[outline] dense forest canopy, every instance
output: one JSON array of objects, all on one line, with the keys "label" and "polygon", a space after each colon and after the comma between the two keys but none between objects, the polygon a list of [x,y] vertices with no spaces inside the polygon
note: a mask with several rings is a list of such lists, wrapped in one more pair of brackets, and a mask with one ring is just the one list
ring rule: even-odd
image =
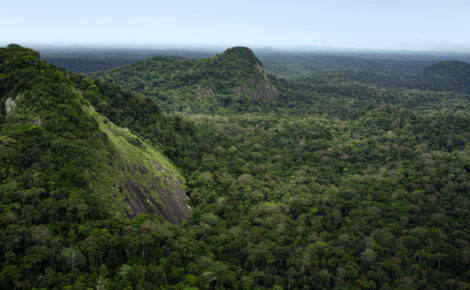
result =
[{"label": "dense forest canopy", "polygon": [[[379,71],[383,70],[403,73],[409,75],[417,74],[429,65],[448,60],[456,60],[469,63],[470,57],[469,53],[439,53],[387,51],[378,51],[330,50],[326,49],[308,50],[290,50],[263,48],[252,49],[269,73],[289,78],[307,74],[313,71],[349,69],[361,69]],[[144,49],[130,48],[107,48],[103,47],[85,48],[75,48],[45,47],[37,46],[36,50],[41,51],[41,57],[48,62],[72,72],[91,72],[108,70],[155,56],[162,56],[177,57],[188,59],[200,59],[209,57],[222,52],[225,48],[165,49],[156,47]]]},{"label": "dense forest canopy", "polygon": [[[118,68],[85,76],[65,71],[39,60],[39,53],[17,46],[10,46],[0,51],[0,94],[2,107],[0,145],[1,240],[0,281],[3,288],[110,289],[389,289],[465,289],[470,287],[470,107],[466,81],[459,82],[463,86],[450,86],[446,79],[465,80],[468,76],[465,63],[441,63],[412,74],[398,70],[358,68],[307,69],[304,74],[287,77],[262,74],[263,63],[247,48],[236,48],[206,59],[194,60],[159,56]],[[109,214],[90,175],[113,155],[112,147],[93,115],[80,113],[85,103],[111,123],[124,128],[134,135],[128,143],[146,150],[159,150],[179,169],[185,182],[192,214],[177,227],[154,214],[139,214],[135,218]],[[276,88],[277,96],[269,100],[249,96],[260,85]],[[21,92],[33,103],[26,105],[19,100],[10,118],[6,110]],[[290,74],[288,62],[284,71]],[[294,72],[299,63],[290,66]]]},{"label": "dense forest canopy", "polygon": [[423,72],[424,76],[429,82],[431,87],[435,89],[456,90],[460,91],[464,91],[470,94],[470,64],[464,62],[458,61],[444,61],[446,62],[441,62],[428,66]]},{"label": "dense forest canopy", "polygon": [[[238,47],[209,58],[198,60],[185,60],[161,56],[148,59],[129,65],[106,71],[90,73],[90,77],[112,82],[135,91],[139,91],[153,99],[167,112],[231,114],[245,112],[283,113],[290,112],[325,114],[340,118],[357,116],[374,106],[385,104],[392,104],[416,109],[433,108],[438,104],[448,107],[458,107],[469,102],[470,82],[466,80],[470,74],[466,69],[469,64],[462,62],[441,62],[434,64],[421,65],[410,74],[408,69],[397,69],[396,63],[387,61],[375,62],[353,58],[354,62],[362,63],[362,66],[349,66],[344,63],[340,66],[329,64],[331,69],[319,69],[318,60],[305,59],[304,70],[310,65],[315,68],[299,75],[295,73],[285,79],[282,74],[272,75],[258,72],[256,67],[264,67],[249,49]],[[286,72],[298,66],[298,62],[294,60],[286,63]],[[264,98],[250,97],[259,92]],[[238,85],[249,89],[237,90]],[[271,89],[275,94],[268,94]],[[259,86],[265,90],[258,90]]]}]

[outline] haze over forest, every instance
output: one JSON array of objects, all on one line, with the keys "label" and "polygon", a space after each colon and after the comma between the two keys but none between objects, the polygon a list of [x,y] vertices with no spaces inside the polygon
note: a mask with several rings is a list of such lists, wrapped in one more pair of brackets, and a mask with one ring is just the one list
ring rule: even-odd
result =
[{"label": "haze over forest", "polygon": [[213,0],[191,1],[90,1],[38,1],[16,0],[3,3],[0,15],[0,289],[466,289],[470,289],[470,31],[469,0],[330,1],[217,1]]},{"label": "haze over forest", "polygon": [[468,52],[470,48],[469,20],[467,13],[470,9],[470,2],[463,0],[452,0],[376,1],[364,0],[308,1],[304,0],[288,1],[217,1],[211,0],[195,1],[135,1],[131,3],[124,0],[86,1],[35,1],[19,0],[3,5],[0,16],[2,44],[18,43],[30,46],[37,45],[120,46],[125,47],[160,46],[209,46],[214,45],[228,47],[238,45],[254,47],[264,46],[283,47],[328,47],[337,48]]}]

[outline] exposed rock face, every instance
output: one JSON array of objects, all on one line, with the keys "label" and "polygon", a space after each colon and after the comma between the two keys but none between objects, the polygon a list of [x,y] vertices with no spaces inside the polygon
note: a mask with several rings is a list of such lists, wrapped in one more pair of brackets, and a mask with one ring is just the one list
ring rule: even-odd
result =
[{"label": "exposed rock face", "polygon": [[5,102],[5,115],[7,119],[10,115],[10,114],[14,112],[16,104],[18,97],[15,99],[10,98],[12,97],[8,97]]},{"label": "exposed rock face", "polygon": [[[126,197],[125,200],[129,205],[131,211],[126,210],[127,216],[133,217],[139,214],[158,214],[166,220],[175,224],[179,224],[190,215],[190,208],[187,202],[189,198],[183,189],[183,181],[179,176],[172,173],[166,168],[156,161],[151,160],[147,165],[137,164],[125,166],[117,165],[124,174],[122,182],[119,188],[119,192],[124,192]],[[145,168],[150,165],[152,168]]]},{"label": "exposed rock face", "polygon": [[108,136],[108,140],[115,153],[109,163],[113,187],[101,196],[109,203],[110,210],[121,216],[134,217],[139,214],[158,214],[171,223],[179,224],[184,219],[189,217],[190,209],[187,203],[189,199],[183,188],[183,180],[178,171],[165,156],[151,145],[142,140],[127,129],[115,125],[102,115],[97,113],[92,106],[88,106],[83,109],[92,115],[99,124],[99,129]]},{"label": "exposed rock face", "polygon": [[[183,189],[184,179],[175,166],[157,148],[126,128],[119,127],[102,114],[97,113],[95,109],[65,77],[59,77],[57,69],[39,60],[39,54],[12,44],[8,49],[0,49],[0,58],[2,62],[0,74],[11,73],[12,83],[1,84],[1,100],[6,118],[6,124],[15,130],[25,125],[43,126],[41,138],[50,138],[49,147],[43,142],[37,156],[33,160],[26,155],[18,157],[33,162],[11,166],[11,170],[0,169],[7,178],[13,178],[36,165],[44,176],[50,176],[51,183],[62,184],[72,191],[81,189],[75,181],[76,172],[72,172],[66,177],[61,174],[56,174],[56,169],[69,165],[70,158],[77,160],[76,169],[85,173],[79,179],[90,186],[82,191],[91,198],[84,201],[84,206],[92,202],[98,209],[100,217],[113,216],[120,219],[128,216],[132,217],[140,213],[159,214],[169,222],[178,223],[189,216],[190,209],[186,202],[188,198]],[[133,108],[154,104],[126,92],[125,99],[129,98],[127,106]],[[45,126],[47,115],[60,118],[63,129],[56,126]],[[28,150],[21,149],[29,143],[22,143],[22,138],[11,135],[18,145],[18,153],[28,154]],[[115,87],[109,90],[106,86],[104,94],[109,94],[110,99],[115,97]],[[25,82],[31,82],[31,91],[23,88]],[[58,157],[53,154],[58,145],[62,155]],[[36,90],[40,90],[45,93],[32,96]],[[25,93],[16,94],[19,89],[23,89]],[[30,77],[38,74],[46,77]],[[55,162],[54,166],[46,166],[51,162]],[[152,118],[159,115],[149,113]],[[75,146],[83,146],[80,151]],[[96,162],[88,162],[91,158]],[[93,82],[84,81],[89,85]],[[119,106],[119,102],[112,105]],[[62,142],[63,137],[68,140]]]},{"label": "exposed rock face", "polygon": [[[134,64],[103,72],[96,72],[92,74],[95,78],[107,80],[112,79],[118,83],[132,90],[141,92],[152,98],[162,95],[161,106],[166,110],[179,110],[183,107],[188,108],[192,111],[207,110],[218,110],[221,106],[225,107],[231,104],[230,97],[237,94],[255,99],[272,100],[278,97],[278,92],[268,77],[261,62],[250,48],[238,46],[230,48],[217,55],[198,60],[181,60],[165,57],[156,57],[140,61]],[[129,77],[136,78],[137,82],[129,82],[121,81]],[[167,98],[174,94],[181,96],[177,98]]]},{"label": "exposed rock face", "polygon": [[[188,218],[190,213],[190,208],[186,202],[189,199],[182,188],[183,182],[179,177],[169,176],[161,180],[155,177],[145,188],[132,180],[134,179],[127,177],[121,189],[119,190],[125,190],[129,193],[126,201],[130,206],[133,211],[127,214],[132,217],[138,214],[151,214],[156,213],[158,214],[171,223],[179,224],[184,219]],[[147,173],[144,167],[138,167],[141,174]],[[166,170],[155,164],[153,164],[160,170]],[[153,196],[158,196],[160,200],[156,200]],[[157,194],[152,194],[152,191],[157,192]]]},{"label": "exposed rock face", "polygon": [[276,88],[270,84],[270,83],[264,68],[260,65],[258,63],[257,68],[257,69],[259,73],[262,78],[262,81],[254,82],[252,84],[254,87],[256,92],[254,96],[251,97],[271,100],[278,97],[278,92]]},{"label": "exposed rock face", "polygon": [[[16,109],[16,105],[18,101],[21,97],[19,94],[15,99],[8,97],[5,102],[5,118],[8,119],[15,110]],[[36,126],[41,126],[42,124],[42,119],[39,117],[37,117],[33,119],[31,123]]]},{"label": "exposed rock face", "polygon": [[272,100],[278,97],[278,92],[276,88],[270,84],[270,83],[264,68],[260,64],[256,64],[256,73],[246,80],[249,87],[243,86],[234,87],[234,91],[239,94],[244,93],[253,98],[258,99]]},{"label": "exposed rock face", "polygon": [[[170,189],[164,189],[158,186],[157,180],[151,184],[149,189],[145,189],[135,183],[129,178],[127,178],[123,188],[129,192],[129,196],[127,200],[132,209],[133,213],[127,213],[131,216],[134,216],[138,214],[151,214],[156,213],[158,214],[171,223],[179,224],[185,218],[189,217],[190,211],[190,207],[186,204],[187,196],[180,186],[179,181],[171,180],[169,185]],[[149,190],[159,191],[160,202],[154,199]]]}]

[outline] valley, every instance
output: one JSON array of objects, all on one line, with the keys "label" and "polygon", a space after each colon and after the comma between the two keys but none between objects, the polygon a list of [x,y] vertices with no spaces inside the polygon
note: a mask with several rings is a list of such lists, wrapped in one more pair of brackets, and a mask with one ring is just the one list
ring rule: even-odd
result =
[{"label": "valley", "polygon": [[268,66],[248,47],[234,47],[214,55],[190,53],[199,57],[154,56],[127,63],[120,55],[117,68],[73,73],[41,60],[38,52],[15,45],[0,49],[0,125],[1,261],[0,284],[4,288],[86,289],[397,289],[465,289],[470,287],[470,226],[470,81],[469,64],[463,61],[445,62],[420,58],[400,60],[366,60],[356,57],[327,58],[268,56]]}]

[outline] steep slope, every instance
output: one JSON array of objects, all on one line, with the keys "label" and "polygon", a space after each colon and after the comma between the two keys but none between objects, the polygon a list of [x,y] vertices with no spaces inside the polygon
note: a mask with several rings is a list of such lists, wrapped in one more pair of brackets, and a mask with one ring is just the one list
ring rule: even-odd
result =
[{"label": "steep slope", "polygon": [[121,200],[116,206],[122,206],[124,200],[128,206],[123,207],[128,216],[133,216],[143,213],[148,214],[157,213],[167,220],[173,223],[179,223],[185,218],[189,217],[189,207],[185,202],[188,198],[183,189],[183,179],[179,173],[162,154],[137,136],[133,134],[127,129],[121,128],[113,124],[105,117],[95,112],[94,107],[88,106],[86,110],[98,123],[100,131],[105,133],[109,142],[116,154],[115,164],[111,161],[110,165],[113,166],[116,164],[118,171],[114,173],[116,182],[115,184],[119,184],[118,189]]},{"label": "steep slope", "polygon": [[[187,197],[183,189],[183,179],[171,163],[159,152],[139,137],[124,129],[115,125],[102,115],[98,113],[73,85],[62,72],[53,66],[39,60],[39,55],[34,51],[14,45],[0,50],[0,99],[2,106],[0,145],[2,153],[0,157],[1,171],[1,190],[4,197],[11,195],[16,199],[28,192],[41,203],[45,200],[74,204],[61,210],[68,212],[77,213],[81,219],[111,216],[120,217],[134,216],[140,213],[156,213],[173,223],[178,223],[189,215],[189,208],[186,203]],[[12,201],[3,199],[2,204],[8,206]],[[16,184],[12,191],[11,187],[12,183]],[[30,203],[25,201],[24,206]]]},{"label": "steep slope", "polygon": [[[186,115],[195,125],[159,113],[157,107],[148,98],[123,90],[119,86],[63,72],[38,61],[34,52],[13,46],[0,52],[1,135],[0,142],[0,289],[156,289],[301,289],[314,287],[324,289],[469,289],[469,281],[470,155],[469,106],[465,104],[455,110],[444,106],[416,109],[387,104],[373,104],[375,96],[358,86],[340,86],[333,96],[336,79],[321,94],[309,95],[323,79],[306,79],[285,88],[294,93],[291,104],[303,109],[313,107],[315,111],[263,115],[259,113],[222,116],[212,114]],[[156,215],[149,213],[128,220],[126,216],[156,208],[152,198],[163,203],[162,191],[152,183],[154,179],[166,181],[170,192],[180,176],[155,147],[166,151],[175,163],[184,168],[194,213],[180,227],[165,223]],[[198,144],[191,143],[193,129],[203,136]],[[332,79],[325,74],[326,85]],[[192,150],[200,155],[186,154]]]},{"label": "steep slope", "polygon": [[166,110],[214,111],[220,108],[248,102],[252,100],[272,100],[278,96],[278,91],[271,83],[260,61],[249,48],[241,47],[233,47],[218,55],[200,60],[185,60],[167,57],[155,57],[133,64],[108,71],[92,73],[92,77],[115,82],[130,89],[142,92],[148,96],[155,98],[160,105]]}]

